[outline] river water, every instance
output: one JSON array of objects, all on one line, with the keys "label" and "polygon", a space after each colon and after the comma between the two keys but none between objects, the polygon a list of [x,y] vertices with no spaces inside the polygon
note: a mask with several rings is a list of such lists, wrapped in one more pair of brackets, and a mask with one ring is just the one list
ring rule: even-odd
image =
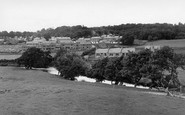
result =
[{"label": "river water", "polygon": [[[81,82],[87,82],[94,83],[97,81],[95,79],[89,78],[85,76],[78,76],[80,77],[75,77],[76,79],[76,81]],[[51,68],[47,68],[48,73],[55,75],[59,75],[59,73],[57,69],[53,67],[49,67]],[[140,93],[145,93],[149,94],[156,95],[166,96],[166,93],[164,92],[156,92],[148,91],[150,92],[146,91],[144,91]],[[124,86],[129,87],[134,87],[134,85],[133,84],[123,83]],[[105,80],[101,83],[106,84],[107,84],[111,85],[111,81]],[[135,88],[144,89],[149,89],[149,87],[138,86]],[[183,98],[185,99],[185,97],[180,97]]]},{"label": "river water", "polygon": [[[94,83],[97,81],[95,79],[89,78],[85,76],[78,76],[80,77],[75,77],[77,81],[82,82],[89,82]],[[55,75],[59,75],[59,74],[58,70],[53,67],[49,67],[51,68],[47,68],[48,73]],[[134,87],[134,85],[133,84],[123,83],[124,86],[130,87]],[[111,85],[111,81],[105,80],[101,82],[104,84],[108,84]],[[150,89],[148,87],[138,86],[137,87],[137,88],[148,89]]]}]

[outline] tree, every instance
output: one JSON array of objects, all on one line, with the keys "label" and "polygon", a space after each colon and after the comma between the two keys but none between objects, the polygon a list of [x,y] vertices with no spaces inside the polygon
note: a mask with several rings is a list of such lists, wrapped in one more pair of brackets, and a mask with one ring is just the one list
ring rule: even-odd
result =
[{"label": "tree", "polygon": [[[161,72],[157,67],[159,66],[154,65],[152,62],[152,56],[153,52],[147,49],[137,53],[129,53],[127,57],[122,60],[122,63],[123,67],[121,71],[123,81],[129,82],[130,83],[134,83],[136,87],[137,85],[141,79],[141,78],[145,78],[152,79],[153,81],[157,81],[154,79],[156,79],[161,76]],[[154,83],[156,82],[152,82]]]},{"label": "tree", "polygon": [[154,56],[156,57],[153,57],[157,60],[154,62],[159,65],[158,67],[162,69],[162,70],[167,72],[168,74],[164,75],[168,77],[164,77],[163,80],[164,81],[168,82],[167,83],[165,87],[169,87],[171,85],[172,87],[172,85],[176,87],[179,87],[180,85],[180,83],[178,79],[178,73],[177,69],[180,68],[185,69],[184,67],[185,63],[184,56],[185,55],[179,54],[174,53],[173,49],[167,46],[165,47],[164,47],[160,50],[158,50]]},{"label": "tree", "polygon": [[105,76],[106,80],[115,81],[115,85],[116,85],[120,82],[123,82],[120,71],[122,68],[122,66],[121,61],[122,57],[116,58],[118,57],[114,58],[110,58],[107,63],[105,69]]},{"label": "tree", "polygon": [[54,60],[55,60],[59,57],[64,56],[67,52],[68,51],[63,48],[61,48],[61,49],[57,51],[56,55],[54,56]]},{"label": "tree", "polygon": [[135,37],[134,33],[132,32],[124,32],[124,34],[122,34],[122,38],[120,40],[123,46],[124,45],[133,45]]},{"label": "tree", "polygon": [[85,75],[87,70],[89,67],[87,63],[79,56],[77,54],[71,53],[67,53],[63,55],[61,55],[58,57],[57,58],[55,61],[56,61],[55,64],[56,69],[61,73],[60,76],[66,79],[73,80],[75,80],[75,77],[81,75]]},{"label": "tree", "polygon": [[32,47],[33,48],[28,48],[22,55],[21,57],[17,59],[17,63],[20,65],[24,65],[27,69],[32,69],[33,67],[38,68],[45,68],[49,66],[52,61],[52,55],[51,57],[50,52],[45,52],[38,48]]},{"label": "tree", "polygon": [[106,58],[99,60],[93,65],[92,64],[91,75],[92,73],[91,77],[94,78],[99,82],[101,82],[106,79],[105,76],[105,71],[107,63],[109,59],[106,57]]}]

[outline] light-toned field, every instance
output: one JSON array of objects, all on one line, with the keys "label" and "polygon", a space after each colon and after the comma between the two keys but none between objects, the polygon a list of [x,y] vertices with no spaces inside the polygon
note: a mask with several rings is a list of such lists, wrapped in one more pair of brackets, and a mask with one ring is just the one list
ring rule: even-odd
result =
[{"label": "light-toned field", "polygon": [[21,55],[22,54],[0,54],[0,60],[5,59],[10,60],[19,58]]},{"label": "light-toned field", "polygon": [[33,70],[25,70],[21,68],[9,67],[0,67],[0,114],[3,115],[160,115],[184,115],[185,111],[185,100],[183,99],[165,96],[154,95],[145,93],[149,90],[129,88],[122,86],[114,86],[104,84],[96,83],[90,83],[69,81],[58,78],[57,76],[51,75],[45,72]]},{"label": "light-toned field", "polygon": [[176,40],[161,40],[150,42],[148,42],[144,45],[157,45],[164,46],[177,47],[185,47],[185,39],[180,39]]},{"label": "light-toned field", "polygon": [[185,39],[180,39],[176,40],[160,40],[151,42],[147,42],[144,44],[145,46],[148,45],[152,45],[167,46],[172,47],[176,53],[180,53],[185,54]]}]

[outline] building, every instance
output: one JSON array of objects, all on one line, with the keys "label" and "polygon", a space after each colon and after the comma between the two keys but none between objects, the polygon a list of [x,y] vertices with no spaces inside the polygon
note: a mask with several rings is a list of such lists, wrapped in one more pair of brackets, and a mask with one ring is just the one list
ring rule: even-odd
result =
[{"label": "building", "polygon": [[108,57],[108,55],[109,49],[96,49],[95,54],[95,58],[103,58]]},{"label": "building", "polygon": [[101,39],[102,41],[102,37],[91,37],[91,43],[94,44],[98,44]]},{"label": "building", "polygon": [[29,48],[32,47],[40,48],[41,50],[46,51],[55,52],[59,50],[60,49],[60,45],[55,42],[57,41],[47,41],[43,38],[36,38],[32,41],[26,42],[26,44],[22,46],[22,50],[25,51]]},{"label": "building", "polygon": [[153,51],[161,49],[161,46],[145,46],[145,49],[149,49],[149,50]]},{"label": "building", "polygon": [[135,47],[137,53],[138,52],[139,52],[143,50],[148,49],[152,51],[155,51],[161,49],[161,46],[155,46],[151,45],[149,46],[141,46]]},{"label": "building", "polygon": [[122,54],[122,49],[124,48],[110,48],[108,52],[108,57],[120,57]]},{"label": "building", "polygon": [[121,50],[121,54],[124,56],[125,56],[130,52],[136,52],[136,49],[134,48],[124,48]]},{"label": "building", "polygon": [[80,39],[76,40],[76,44],[77,50],[83,51],[86,50],[93,48],[92,47],[91,39],[89,38],[78,38]]},{"label": "building", "polygon": [[126,56],[129,52],[135,52],[135,48],[111,48],[107,49],[108,48],[104,49],[96,49],[95,54],[95,58],[99,58],[112,57],[121,57],[122,55]]},{"label": "building", "polygon": [[4,41],[4,39],[0,39],[0,45],[4,44],[5,39]]},{"label": "building", "polygon": [[56,37],[57,43],[62,44],[69,44],[74,43],[76,42],[72,41],[70,37]]},{"label": "building", "polygon": [[123,55],[124,56],[128,56],[126,55],[130,52],[136,52],[136,53],[143,50],[148,49],[152,51],[158,50],[162,47],[158,46],[141,46],[143,47],[129,48],[110,48],[100,49],[96,49],[95,54],[95,58],[99,58],[112,57],[119,57]]},{"label": "building", "polygon": [[112,44],[118,44],[118,40],[122,37],[121,36],[107,35],[102,35],[102,39],[107,41]]}]

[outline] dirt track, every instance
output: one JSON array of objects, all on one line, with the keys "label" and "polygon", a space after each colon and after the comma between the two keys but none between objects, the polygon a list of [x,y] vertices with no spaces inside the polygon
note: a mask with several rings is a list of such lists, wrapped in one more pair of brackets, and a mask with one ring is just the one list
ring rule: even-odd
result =
[{"label": "dirt track", "polygon": [[0,115],[103,115],[101,114],[108,115],[148,115],[157,114],[175,115],[173,114],[184,115],[185,113],[185,100],[181,99],[164,96],[160,96],[142,93],[140,93],[147,90],[140,90],[132,88],[118,87],[113,87],[108,85],[77,82],[68,81],[61,79],[42,71],[26,70],[20,68],[8,67],[0,67]]}]

